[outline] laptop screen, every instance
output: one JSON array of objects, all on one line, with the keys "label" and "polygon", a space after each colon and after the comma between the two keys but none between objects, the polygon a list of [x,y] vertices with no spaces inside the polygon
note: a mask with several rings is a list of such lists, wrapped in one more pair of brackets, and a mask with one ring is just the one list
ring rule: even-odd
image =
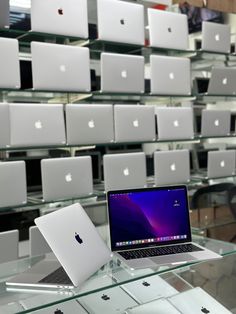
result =
[{"label": "laptop screen", "polygon": [[186,186],[173,186],[169,187],[164,187],[140,189],[116,191],[108,191],[108,208],[110,227],[111,247],[112,251],[144,247],[156,245],[162,245],[186,242],[191,242],[191,235],[189,217],[189,210]]}]

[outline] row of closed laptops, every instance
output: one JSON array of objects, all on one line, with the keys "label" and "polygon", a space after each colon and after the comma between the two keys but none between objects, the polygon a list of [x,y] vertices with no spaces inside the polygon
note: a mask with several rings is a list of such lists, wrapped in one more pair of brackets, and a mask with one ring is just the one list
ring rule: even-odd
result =
[{"label": "row of closed laptops", "polygon": [[[136,105],[82,104],[68,104],[64,106],[61,104],[47,105],[49,104],[2,104],[0,106],[0,147],[22,147],[56,145],[66,145],[101,144],[117,142],[149,142],[157,140],[188,139],[194,139],[193,108],[187,108],[159,107],[143,105]],[[230,135],[231,125],[231,110],[202,110],[201,121],[201,136],[225,136]]]},{"label": "row of closed laptops", "polygon": [[[97,23],[98,39],[102,40],[141,45],[145,45],[145,24],[144,19],[145,11],[143,5],[124,1],[97,0]],[[31,27],[33,31],[45,33],[50,33],[69,36],[77,36],[83,38],[88,38],[88,19],[87,0],[61,0],[59,5],[56,1],[39,0],[35,0],[31,2]],[[147,10],[149,38],[151,47],[155,47],[181,49],[188,49],[188,26],[187,15],[149,8]],[[230,52],[230,26],[207,22],[203,22],[202,33],[202,48],[209,51]],[[0,27],[9,27],[9,0],[2,0],[0,9],[1,11]]]},{"label": "row of closed laptops", "polygon": [[[50,201],[93,195],[93,177],[91,156],[83,156],[81,157],[55,158],[42,159],[41,164],[41,169],[43,200]],[[107,154],[103,156],[104,188],[105,191],[129,188],[139,188],[147,186],[147,172],[145,155],[142,151],[137,153]],[[154,153],[154,185],[164,185],[180,183],[188,183],[190,180],[190,161],[189,150],[183,149],[184,150],[162,151],[158,151]],[[1,207],[14,206],[27,203],[25,161],[0,162],[0,178],[1,188],[0,193]],[[208,153],[208,163],[207,172],[202,172],[201,175],[210,178],[216,178],[220,177],[231,176],[235,174],[235,150],[228,150],[226,151],[212,151]]]}]

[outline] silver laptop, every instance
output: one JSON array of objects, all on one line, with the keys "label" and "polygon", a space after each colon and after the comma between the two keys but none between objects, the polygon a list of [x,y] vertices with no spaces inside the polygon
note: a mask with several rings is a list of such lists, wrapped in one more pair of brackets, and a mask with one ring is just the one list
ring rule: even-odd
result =
[{"label": "silver laptop", "polygon": [[98,39],[109,41],[113,41],[117,42],[134,44],[139,45],[144,45],[144,9],[143,5],[139,4],[126,2],[117,0],[113,1],[107,0],[98,0],[97,3],[98,32]]},{"label": "silver laptop", "polygon": [[235,155],[235,150],[223,150],[221,151],[209,151],[208,153],[207,168],[207,177],[210,178],[215,178],[231,176],[235,174],[235,166],[236,162]]},{"label": "silver laptop", "polygon": [[61,145],[66,143],[65,134],[65,128],[63,108],[63,104],[52,104],[54,105],[46,104],[9,104],[10,116],[10,126],[11,146],[20,147],[34,146],[57,145]]},{"label": "silver laptop", "polygon": [[31,43],[32,65],[33,88],[37,90],[66,91],[82,91],[87,92],[91,90],[90,75],[90,70],[89,49],[86,47],[82,47],[65,45],[61,45],[48,43],[33,42]]},{"label": "silver laptop", "polygon": [[215,52],[230,53],[230,26],[228,25],[210,22],[204,21],[202,23],[202,50],[211,51]]},{"label": "silver laptop", "polygon": [[4,103],[0,103],[0,147],[4,148],[5,147],[9,147],[10,145],[10,125],[9,108],[9,104]]},{"label": "silver laptop", "polygon": [[207,94],[214,95],[236,95],[236,88],[235,84],[236,76],[236,68],[224,67],[213,67],[212,69],[211,76],[208,87]]},{"label": "silver laptop", "polygon": [[76,203],[35,219],[36,224],[59,261],[51,260],[44,260],[38,263],[24,273],[20,274],[5,283],[9,286],[33,287],[64,288],[72,288],[81,284],[104,264],[109,260],[111,255],[109,250],[97,232],[95,227],[80,204]]},{"label": "silver laptop", "polygon": [[219,255],[204,248],[192,242],[189,214],[188,198],[186,186],[171,186],[151,188],[110,191],[107,194],[110,234],[111,249],[121,261],[131,268],[140,268],[155,267],[162,264],[183,264],[191,261],[195,261],[220,258]]},{"label": "silver laptop", "polygon": [[180,139],[190,139],[194,138],[193,121],[193,112],[192,108],[177,108],[169,107],[161,108],[156,107],[155,110],[157,121],[157,131],[159,140]]},{"label": "silver laptop", "polygon": [[185,183],[189,182],[190,178],[190,163],[189,150],[185,149],[180,150],[164,151],[156,151],[154,154],[154,167],[155,181],[155,185],[163,185],[172,184]]},{"label": "silver laptop", "polygon": [[146,182],[146,165],[145,154],[142,152],[138,152],[136,153],[112,154],[108,154],[104,155],[103,160],[104,179],[105,191],[117,189],[126,188],[145,187],[147,183]]},{"label": "silver laptop", "polygon": [[61,158],[45,159],[41,160],[42,187],[43,193],[43,200],[48,201],[62,199],[73,198],[90,195],[93,193],[92,169],[91,156],[84,156],[82,157],[75,157]]},{"label": "silver laptop", "polygon": [[155,141],[156,137],[155,126],[155,112],[153,106],[141,105],[115,105],[114,108],[115,133],[115,138],[116,142],[128,142],[135,141],[133,142],[148,141]]},{"label": "silver laptop", "polygon": [[72,36],[84,38],[88,38],[88,19],[87,4],[87,0],[56,0],[52,1],[44,0],[33,0],[31,3],[31,27],[32,31],[47,33],[51,33],[55,34]]},{"label": "silver laptop", "polygon": [[113,105],[91,104],[67,104],[65,108],[66,116],[66,122],[67,144],[94,144],[109,143],[114,141],[114,133],[113,110]]},{"label": "silver laptop", "polygon": [[17,39],[7,38],[0,38],[0,48],[1,54],[0,63],[1,73],[5,74],[0,76],[0,88],[19,89],[21,86],[20,73],[19,52],[19,48],[18,41]]},{"label": "silver laptop", "polygon": [[169,301],[163,298],[161,298],[138,306],[127,310],[127,314],[146,314],[146,313],[150,314],[154,314],[158,313],[163,314],[181,314]]},{"label": "silver laptop", "polygon": [[150,58],[150,63],[151,85],[151,94],[170,95],[191,95],[191,89],[190,66],[190,61],[188,58],[174,57],[165,56],[151,55]]},{"label": "silver laptop", "polygon": [[148,17],[149,31],[150,47],[156,47],[174,49],[180,49],[187,50],[189,45],[188,38],[188,26],[187,15],[183,14],[148,8]]},{"label": "silver laptop", "polygon": [[210,136],[222,136],[229,135],[230,133],[231,114],[231,110],[211,110],[203,109],[201,113],[201,136],[205,137]]},{"label": "silver laptop", "polygon": [[0,207],[7,207],[25,204],[27,203],[26,180],[26,170],[24,161],[11,161],[9,162],[0,162]]},{"label": "silver laptop", "polygon": [[0,5],[0,28],[9,28],[9,24],[10,20],[9,22],[10,6],[10,1],[8,0],[1,0]]},{"label": "silver laptop", "polygon": [[101,53],[101,92],[134,93],[144,93],[144,57],[142,56],[127,55],[123,54],[107,53]]}]

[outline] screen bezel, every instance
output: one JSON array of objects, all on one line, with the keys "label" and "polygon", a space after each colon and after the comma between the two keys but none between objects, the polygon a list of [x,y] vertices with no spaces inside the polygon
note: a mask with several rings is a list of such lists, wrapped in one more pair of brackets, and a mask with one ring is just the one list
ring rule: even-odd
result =
[{"label": "screen bezel", "polygon": [[[110,239],[111,250],[114,252],[127,250],[134,249],[151,247],[156,246],[154,247],[165,246],[171,244],[176,244],[181,243],[192,242],[189,211],[189,203],[188,198],[187,189],[186,185],[176,185],[174,186],[166,186],[158,187],[146,188],[132,189],[118,190],[108,191],[107,194],[107,204],[108,216],[108,220]],[[132,193],[145,191],[149,191],[170,190],[180,189],[184,189],[185,190],[185,194],[188,213],[186,218],[189,227],[188,228],[188,232],[187,237],[186,239],[182,239],[176,240],[151,243],[138,244],[132,245],[128,245],[120,247],[116,247],[113,242],[112,235],[112,231],[111,233],[113,223],[111,218],[110,203],[110,195],[113,194],[123,194],[132,192]]]}]

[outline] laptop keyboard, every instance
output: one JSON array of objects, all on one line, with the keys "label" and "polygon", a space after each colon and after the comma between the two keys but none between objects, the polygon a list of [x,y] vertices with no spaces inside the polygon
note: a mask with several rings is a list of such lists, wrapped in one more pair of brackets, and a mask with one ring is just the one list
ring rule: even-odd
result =
[{"label": "laptop keyboard", "polygon": [[183,253],[186,253],[199,251],[203,251],[204,250],[192,244],[181,244],[183,245],[178,245],[162,247],[156,247],[145,249],[140,249],[129,251],[120,251],[119,253],[122,257],[126,259],[126,260],[143,258],[147,257],[151,257],[167,255]]},{"label": "laptop keyboard", "polygon": [[60,284],[64,284],[69,285],[67,284],[73,285],[70,279],[63,268],[61,267],[50,273],[50,274],[39,281],[41,283],[45,283]]}]

